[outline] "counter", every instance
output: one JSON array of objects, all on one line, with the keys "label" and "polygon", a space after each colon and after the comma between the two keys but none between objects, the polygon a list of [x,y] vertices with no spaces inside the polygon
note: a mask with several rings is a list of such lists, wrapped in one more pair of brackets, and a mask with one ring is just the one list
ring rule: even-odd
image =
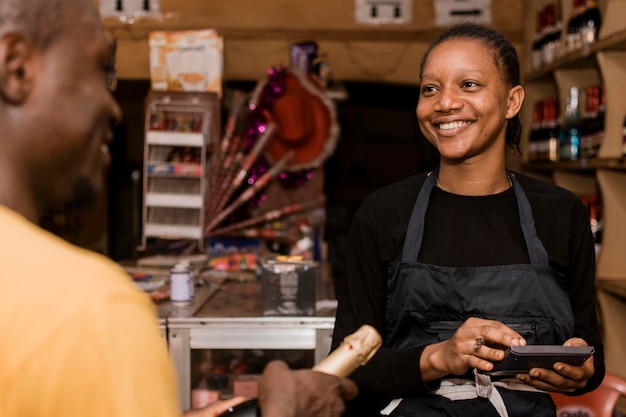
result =
[{"label": "counter", "polygon": [[178,379],[180,404],[182,410],[190,408],[191,398],[192,349],[261,349],[284,350],[311,350],[314,354],[314,361],[318,362],[330,352],[332,332],[334,325],[334,309],[329,309],[318,312],[319,316],[307,317],[263,317],[262,310],[261,283],[255,279],[222,278],[208,280],[205,286],[197,287],[194,301],[187,305],[177,306],[167,302],[158,306],[159,317],[166,319],[169,348]]}]

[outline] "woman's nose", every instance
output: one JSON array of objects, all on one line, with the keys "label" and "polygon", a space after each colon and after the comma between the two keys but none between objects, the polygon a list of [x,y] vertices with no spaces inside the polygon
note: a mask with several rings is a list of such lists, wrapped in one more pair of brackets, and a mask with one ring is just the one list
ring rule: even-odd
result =
[{"label": "woman's nose", "polygon": [[446,88],[441,90],[437,100],[435,104],[435,109],[438,111],[449,111],[458,109],[462,106],[462,102],[456,90],[450,88]]}]

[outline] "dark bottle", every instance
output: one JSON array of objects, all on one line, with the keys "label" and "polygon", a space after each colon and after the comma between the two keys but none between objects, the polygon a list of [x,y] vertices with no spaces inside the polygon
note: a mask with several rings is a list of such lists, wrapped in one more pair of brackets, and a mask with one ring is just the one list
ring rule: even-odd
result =
[{"label": "dark bottle", "polygon": [[593,237],[596,256],[599,254],[601,248],[603,227],[602,210],[602,205],[601,200],[598,194],[592,194],[589,198],[589,206],[590,224],[592,232]]},{"label": "dark bottle", "polygon": [[584,10],[584,4],[585,0],[573,0],[572,7],[572,11],[569,18],[566,31],[567,32],[566,39],[566,46],[565,48],[566,52],[570,52],[580,48],[582,44],[581,29],[581,21]]},{"label": "dark bottle", "polygon": [[559,160],[563,161],[576,160],[579,158],[580,134],[579,96],[579,88],[574,86],[570,88],[567,100],[564,118],[559,140]]},{"label": "dark bottle", "polygon": [[582,115],[582,119],[580,125],[580,142],[579,157],[582,159],[586,159],[593,156],[593,139],[597,129],[596,122],[599,106],[599,86],[589,86],[586,90],[586,105],[585,110]]},{"label": "dark bottle", "polygon": [[557,18],[555,4],[547,4],[544,10],[544,35],[542,43],[542,62],[544,65],[552,63],[555,60],[560,47],[561,27],[560,23]]},{"label": "dark bottle", "polygon": [[534,108],[533,122],[531,128],[528,145],[528,162],[537,162],[541,161],[541,148],[543,136],[544,136],[542,126],[544,102],[545,101],[541,100],[535,103]]},{"label": "dark bottle", "polygon": [[591,144],[590,157],[593,158],[598,157],[600,149],[604,140],[605,132],[606,97],[603,85],[596,85],[598,101],[598,110],[593,121],[593,134],[591,140]]},{"label": "dark bottle", "polygon": [[531,54],[532,58],[532,69],[536,70],[540,69],[543,64],[542,57],[542,52],[543,38],[542,34],[544,25],[544,17],[545,15],[543,10],[539,10],[536,15],[536,27],[535,32],[533,38],[532,50]]},{"label": "dark bottle", "polygon": [[597,41],[599,29],[601,24],[601,17],[599,8],[596,0],[587,0],[584,12],[582,13],[580,21],[580,27],[581,41],[582,45],[589,44]]},{"label": "dark bottle", "polygon": [[[339,346],[325,358],[313,367],[313,370],[342,377],[347,377],[356,369],[360,366],[365,364],[376,352],[382,343],[382,338],[374,328],[368,325],[363,325],[354,333],[346,337]],[[255,398],[246,401],[228,410],[220,415],[220,417],[261,417],[261,411],[258,406],[258,400]]]},{"label": "dark bottle", "polygon": [[546,99],[544,106],[544,132],[545,142],[543,156],[543,160],[547,162],[554,162],[558,160],[558,146],[560,130],[560,124],[558,118],[558,102],[556,97],[550,97]]}]

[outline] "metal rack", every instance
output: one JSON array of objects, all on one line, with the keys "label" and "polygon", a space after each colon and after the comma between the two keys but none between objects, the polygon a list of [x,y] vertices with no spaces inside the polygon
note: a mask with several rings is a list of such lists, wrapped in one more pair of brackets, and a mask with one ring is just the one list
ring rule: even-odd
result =
[{"label": "metal rack", "polygon": [[[165,92],[151,91],[146,99],[142,221],[142,247],[146,246],[147,238],[152,237],[168,239],[184,239],[197,240],[200,248],[204,246],[204,216],[208,193],[208,172],[211,149],[219,138],[220,128],[220,112],[219,99],[215,93],[203,92],[192,93],[182,92]],[[183,151],[193,156],[187,159],[173,158],[175,154]]]}]

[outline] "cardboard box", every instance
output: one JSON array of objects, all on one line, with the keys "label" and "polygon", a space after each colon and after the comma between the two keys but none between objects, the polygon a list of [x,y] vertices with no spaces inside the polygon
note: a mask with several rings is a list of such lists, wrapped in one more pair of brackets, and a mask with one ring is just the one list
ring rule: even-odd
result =
[{"label": "cardboard box", "polygon": [[203,30],[177,31],[152,31],[149,36],[150,59],[151,90],[216,92],[221,98],[222,90],[223,68],[223,40],[213,28]]}]

